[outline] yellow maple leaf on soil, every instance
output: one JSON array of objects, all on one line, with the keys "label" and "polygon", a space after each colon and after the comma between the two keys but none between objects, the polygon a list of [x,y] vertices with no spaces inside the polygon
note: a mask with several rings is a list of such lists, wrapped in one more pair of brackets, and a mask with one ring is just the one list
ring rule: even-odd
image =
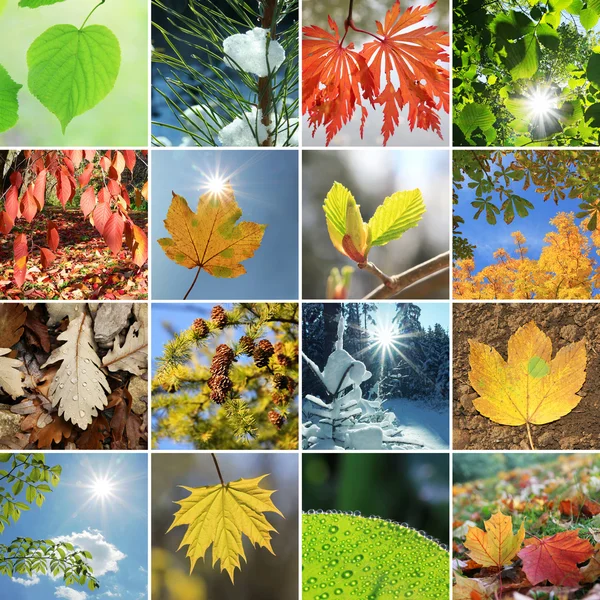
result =
[{"label": "yellow maple leaf on soil", "polygon": [[253,544],[267,549],[274,554],[271,544],[271,532],[277,532],[266,518],[264,512],[273,512],[283,517],[270,498],[275,491],[261,488],[259,484],[268,475],[263,475],[253,479],[242,479],[229,483],[197,488],[181,487],[190,492],[190,496],[175,503],[181,505],[169,530],[181,525],[189,526],[179,547],[188,546],[187,555],[191,562],[190,574],[199,558],[204,558],[208,548],[212,545],[213,568],[218,560],[222,571],[226,569],[233,583],[235,568],[241,569],[240,557],[246,560],[244,552],[242,535],[246,535]]},{"label": "yellow maple leaf on soil", "polygon": [[177,263],[189,269],[198,268],[198,273],[203,269],[214,277],[225,278],[234,278],[247,273],[241,262],[253,256],[261,243],[266,226],[252,222],[244,222],[236,223],[243,214],[235,199],[232,187],[227,184],[221,193],[210,192],[201,196],[195,213],[191,210],[183,197],[173,193],[173,198],[164,223],[172,238],[162,238],[158,241],[168,257]]},{"label": "yellow maple leaf on soil", "polygon": [[570,344],[560,349],[552,360],[552,343],[549,337],[538,328],[535,322],[531,321],[517,330],[508,340],[508,362],[494,348],[474,340],[469,340],[470,350],[470,364],[469,381],[479,396],[473,403],[476,409],[484,416],[499,424],[515,426],[526,425],[530,444],[534,449],[529,424],[539,425],[554,421],[569,413],[582,399],[576,393],[586,381],[586,353],[585,340]]},{"label": "yellow maple leaf on soil", "polygon": [[476,562],[485,567],[500,567],[510,564],[522,546],[525,535],[524,523],[522,523],[516,535],[512,532],[512,518],[500,512],[496,512],[484,523],[485,531],[477,527],[470,527],[465,540],[465,546],[469,550],[468,555]]}]

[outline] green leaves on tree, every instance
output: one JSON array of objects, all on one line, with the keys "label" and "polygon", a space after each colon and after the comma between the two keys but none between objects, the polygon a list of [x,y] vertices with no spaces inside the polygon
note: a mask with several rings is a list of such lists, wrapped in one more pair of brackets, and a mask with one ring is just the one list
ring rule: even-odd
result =
[{"label": "green leaves on tree", "polygon": [[86,112],[98,104],[113,88],[119,71],[121,56],[119,42],[111,30],[104,26],[94,25],[79,29],[71,25],[56,25],[47,30],[32,43],[27,54],[27,61],[29,68],[29,77],[28,81],[30,92],[59,119],[64,133],[67,126],[73,118]]},{"label": "green leaves on tree", "polygon": [[397,523],[377,518],[366,518],[355,514],[311,512],[302,515],[303,559],[303,600],[315,600],[321,598],[324,589],[328,590],[331,598],[352,596],[363,599],[406,598],[413,600],[430,600],[436,598],[449,598],[448,570],[449,566],[449,556],[447,550],[415,530]]},{"label": "green leaves on tree", "polygon": [[[0,132],[6,131],[14,126],[18,120],[18,102],[17,95],[22,86],[14,81],[4,67],[0,64]],[[1,11],[1,3],[0,8]]]},{"label": "green leaves on tree", "polygon": [[19,0],[19,7],[35,8],[55,4],[66,0]]}]

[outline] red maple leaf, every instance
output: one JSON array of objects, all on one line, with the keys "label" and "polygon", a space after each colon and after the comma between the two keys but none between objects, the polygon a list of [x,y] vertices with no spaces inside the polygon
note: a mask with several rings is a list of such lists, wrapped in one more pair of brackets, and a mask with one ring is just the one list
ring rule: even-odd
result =
[{"label": "red maple leaf", "polygon": [[373,74],[361,54],[354,50],[354,44],[342,45],[337,24],[328,16],[329,25],[334,35],[317,26],[303,27],[303,33],[308,39],[303,40],[303,113],[308,113],[308,121],[313,130],[313,136],[318,126],[325,125],[327,144],[352,117],[357,107],[361,106],[361,137],[367,115],[367,111],[361,100],[361,96],[372,103],[378,92],[377,86]]},{"label": "red maple leaf", "polygon": [[591,557],[593,553],[593,546],[586,540],[579,538],[577,529],[558,533],[554,535],[540,539],[532,538],[525,541],[525,546],[517,555],[523,560],[523,569],[530,583],[534,585],[547,580],[554,585],[567,586],[576,586],[582,577],[577,565]]},{"label": "red maple leaf", "polygon": [[[413,28],[431,12],[436,3],[410,8],[401,14],[400,1],[396,0],[393,6],[387,13],[383,25],[377,21],[377,33],[380,39],[376,39],[365,44],[361,52],[374,72],[376,79],[384,76],[386,84],[383,91],[376,100],[384,108],[384,123],[382,129],[385,144],[394,132],[399,120],[397,107],[401,109],[408,104],[409,111],[408,120],[411,132],[415,127],[427,130],[432,128],[442,139],[438,109],[449,112],[449,71],[438,64],[450,60],[444,47],[449,44],[448,32],[437,31],[435,26]],[[399,82],[396,86],[394,82],[396,76]]]}]

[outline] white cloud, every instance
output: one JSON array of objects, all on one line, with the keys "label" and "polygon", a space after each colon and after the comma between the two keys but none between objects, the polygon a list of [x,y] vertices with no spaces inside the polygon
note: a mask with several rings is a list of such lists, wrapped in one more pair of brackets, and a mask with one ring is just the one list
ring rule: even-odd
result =
[{"label": "white cloud", "polygon": [[40,578],[36,573],[32,576],[28,576],[27,578],[12,578],[12,582],[28,587],[36,585],[40,582]]},{"label": "white cloud", "polygon": [[56,598],[60,598],[66,600],[87,600],[88,596],[85,592],[79,591],[63,586],[56,588],[54,596],[55,595]]},{"label": "white cloud", "polygon": [[102,594],[100,594],[100,597],[104,597],[119,598],[122,596],[118,593],[110,591],[107,591]]},{"label": "white cloud", "polygon": [[[54,539],[55,542],[68,542],[80,549],[89,551],[93,557],[90,563],[93,569],[95,577],[99,577],[109,572],[117,572],[119,568],[118,562],[126,558],[125,554],[121,552],[118,548],[106,540],[101,532],[97,530],[90,529],[79,533],[73,533],[68,536],[62,536]],[[79,598],[74,598],[74,600],[79,600]]]}]

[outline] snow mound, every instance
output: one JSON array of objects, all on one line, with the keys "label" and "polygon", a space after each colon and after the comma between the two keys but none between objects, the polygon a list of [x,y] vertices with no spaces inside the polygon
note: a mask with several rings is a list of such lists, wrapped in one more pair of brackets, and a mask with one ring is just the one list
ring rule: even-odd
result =
[{"label": "snow mound", "polygon": [[266,126],[262,122],[263,115],[261,109],[253,107],[250,112],[245,113],[244,117],[238,117],[231,123],[226,126],[219,132],[218,137],[223,146],[232,146],[245,147],[261,145],[269,136]]},{"label": "snow mound", "polygon": [[267,41],[268,29],[255,28],[243,34],[235,34],[225,39],[223,43],[224,54],[232,60],[224,59],[231,67],[262,77],[268,77],[270,68],[271,73],[275,72],[283,63],[285,59],[285,52],[282,46],[275,40],[270,41],[268,47],[268,65],[267,61]]}]

